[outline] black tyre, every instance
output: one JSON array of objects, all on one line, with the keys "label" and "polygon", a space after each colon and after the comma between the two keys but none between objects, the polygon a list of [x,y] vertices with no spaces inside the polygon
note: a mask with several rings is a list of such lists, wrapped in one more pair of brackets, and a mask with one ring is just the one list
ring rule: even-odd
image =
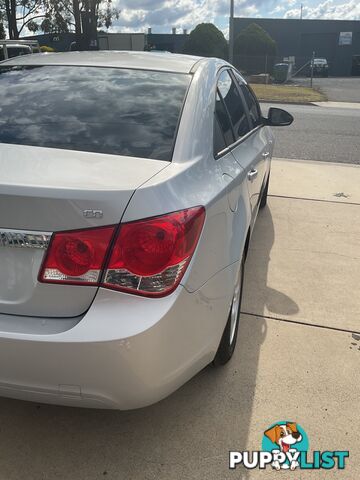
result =
[{"label": "black tyre", "polygon": [[266,183],[266,184],[261,197],[259,208],[262,209],[267,205],[268,190],[269,186],[269,176]]},{"label": "black tyre", "polygon": [[244,272],[244,259],[243,257],[239,271],[235,287],[233,298],[227,323],[224,331],[215,357],[213,361],[213,366],[221,366],[226,364],[230,360],[233,355],[236,346],[239,324],[243,286]]}]

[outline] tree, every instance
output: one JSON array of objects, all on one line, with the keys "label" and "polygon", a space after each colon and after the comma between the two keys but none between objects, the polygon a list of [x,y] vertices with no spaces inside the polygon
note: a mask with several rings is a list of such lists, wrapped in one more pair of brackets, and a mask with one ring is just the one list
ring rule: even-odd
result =
[{"label": "tree", "polygon": [[252,23],[242,30],[239,34],[235,40],[235,44],[234,48],[236,54],[241,55],[276,55],[276,49],[277,51],[276,43],[271,37],[265,30],[255,23]]},{"label": "tree", "polygon": [[216,57],[226,59],[227,57],[228,44],[222,32],[214,25],[210,23],[203,23],[196,26],[196,27],[190,34],[184,46],[183,53],[208,57]]},{"label": "tree", "polygon": [[53,0],[0,0],[0,9],[7,24],[10,39],[18,39],[24,31],[25,27],[30,31],[35,33],[40,30],[46,33],[50,31],[59,32],[68,31],[68,18],[63,3]]},{"label": "tree", "polygon": [[66,16],[66,20],[72,29],[75,29],[75,32],[81,34],[82,28],[81,16],[85,13],[94,19],[98,28],[104,27],[109,28],[112,24],[113,19],[118,19],[120,14],[120,10],[112,6],[112,0],[60,0],[60,2],[56,0],[48,0],[50,4],[54,5],[59,4],[62,6],[62,14]]},{"label": "tree", "polygon": [[10,39],[18,39],[25,27],[32,31],[35,31],[37,23],[34,21],[41,18],[45,18],[44,7],[44,0],[3,0],[6,20],[7,21],[8,31]]},{"label": "tree", "polygon": [[248,73],[259,73],[264,72],[266,62],[269,66],[274,63],[277,50],[276,42],[271,37],[265,30],[255,23],[252,23],[242,30],[236,38],[234,45],[234,52],[235,56],[234,61],[235,65],[242,70]]},{"label": "tree", "polygon": [[5,12],[5,8],[4,1],[2,0],[0,0],[0,39],[4,39],[6,38],[5,27],[4,29]]},{"label": "tree", "polygon": [[7,24],[10,39],[18,39],[25,27],[32,32],[41,31],[45,33],[59,33],[75,31],[80,39],[83,32],[82,27],[82,16],[91,20],[88,21],[100,27],[104,25],[108,28],[111,24],[114,18],[118,18],[120,13],[117,9],[112,7],[112,0],[0,0],[0,25],[2,11]]},{"label": "tree", "polygon": [[118,19],[121,11],[112,6],[112,0],[63,0],[63,3],[67,2],[71,4],[71,8],[68,4],[68,10],[73,14],[75,31],[77,39],[77,43],[80,48],[88,48],[88,42],[92,36],[96,35],[96,29],[104,26],[108,29],[112,24],[113,18]]},{"label": "tree", "polygon": [[73,19],[71,13],[67,7],[66,3],[62,1],[48,0],[43,0],[44,16],[40,23],[33,22],[36,24],[30,26],[34,27],[32,28],[27,27],[34,32],[39,31],[46,33],[65,33],[69,32],[72,28],[72,23]]}]

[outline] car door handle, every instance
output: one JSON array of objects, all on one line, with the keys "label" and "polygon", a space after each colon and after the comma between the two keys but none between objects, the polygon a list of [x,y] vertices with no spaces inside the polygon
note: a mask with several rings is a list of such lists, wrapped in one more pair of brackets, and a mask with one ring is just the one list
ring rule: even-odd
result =
[{"label": "car door handle", "polygon": [[256,169],[252,169],[247,175],[249,180],[252,181],[258,176],[258,171]]},{"label": "car door handle", "polygon": [[264,152],[262,155],[263,158],[266,159],[270,156],[270,152]]}]

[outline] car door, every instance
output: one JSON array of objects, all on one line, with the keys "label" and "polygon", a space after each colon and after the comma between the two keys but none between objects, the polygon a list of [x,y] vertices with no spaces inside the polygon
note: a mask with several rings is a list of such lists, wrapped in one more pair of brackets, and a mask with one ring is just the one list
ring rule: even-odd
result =
[{"label": "car door", "polygon": [[234,134],[232,125],[227,111],[220,95],[219,90],[216,93],[216,98],[214,120],[214,156],[216,160],[220,165],[223,176],[223,181],[227,186],[227,192],[230,210],[234,213],[237,209],[239,194],[239,187],[242,180],[240,177],[241,172],[243,172],[243,168],[236,161],[229,148],[234,142]]},{"label": "car door", "polygon": [[231,151],[231,146],[234,145],[235,139],[233,128],[228,112],[226,109],[219,90],[217,90],[216,97],[214,117],[213,144],[214,157],[222,172],[222,178],[227,197],[229,208],[227,212],[228,225],[229,255],[230,263],[238,261],[242,254],[246,239],[251,218],[251,210],[247,185],[246,172],[236,160]]},{"label": "car door", "polygon": [[218,81],[218,89],[220,98],[230,119],[232,130],[233,142],[229,147],[234,158],[241,167],[245,170],[246,174],[248,191],[250,199],[252,223],[254,222],[256,216],[262,180],[261,163],[257,145],[251,135],[253,128],[245,101],[239,87],[238,83],[231,74],[229,68],[221,71]]},{"label": "car door", "polygon": [[[249,172],[248,173],[249,189],[251,192],[252,198],[251,202],[254,210],[254,216],[256,216],[262,193],[266,183],[270,169],[270,164],[272,147],[270,144],[269,138],[263,124],[262,116],[260,106],[255,95],[251,89],[236,71],[232,69],[232,73],[240,90],[244,102],[250,118],[251,128],[247,141],[252,151],[252,158]],[[233,154],[242,166],[248,160],[243,158],[241,154],[238,150],[234,149]]]}]

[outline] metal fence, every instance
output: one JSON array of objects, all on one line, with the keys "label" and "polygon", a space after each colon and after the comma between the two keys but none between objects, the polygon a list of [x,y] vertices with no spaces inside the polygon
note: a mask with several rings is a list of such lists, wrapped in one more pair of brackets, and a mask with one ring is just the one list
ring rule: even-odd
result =
[{"label": "metal fence", "polygon": [[[290,64],[289,71],[285,81],[296,81],[296,78],[309,78],[309,86],[311,83],[311,57],[284,57],[264,55],[255,56],[235,55],[234,58],[234,66],[246,77],[257,75],[269,75],[271,81],[277,81],[278,76],[277,72],[281,70],[280,65]],[[283,81],[278,81],[278,83],[284,83],[284,79]]]}]

